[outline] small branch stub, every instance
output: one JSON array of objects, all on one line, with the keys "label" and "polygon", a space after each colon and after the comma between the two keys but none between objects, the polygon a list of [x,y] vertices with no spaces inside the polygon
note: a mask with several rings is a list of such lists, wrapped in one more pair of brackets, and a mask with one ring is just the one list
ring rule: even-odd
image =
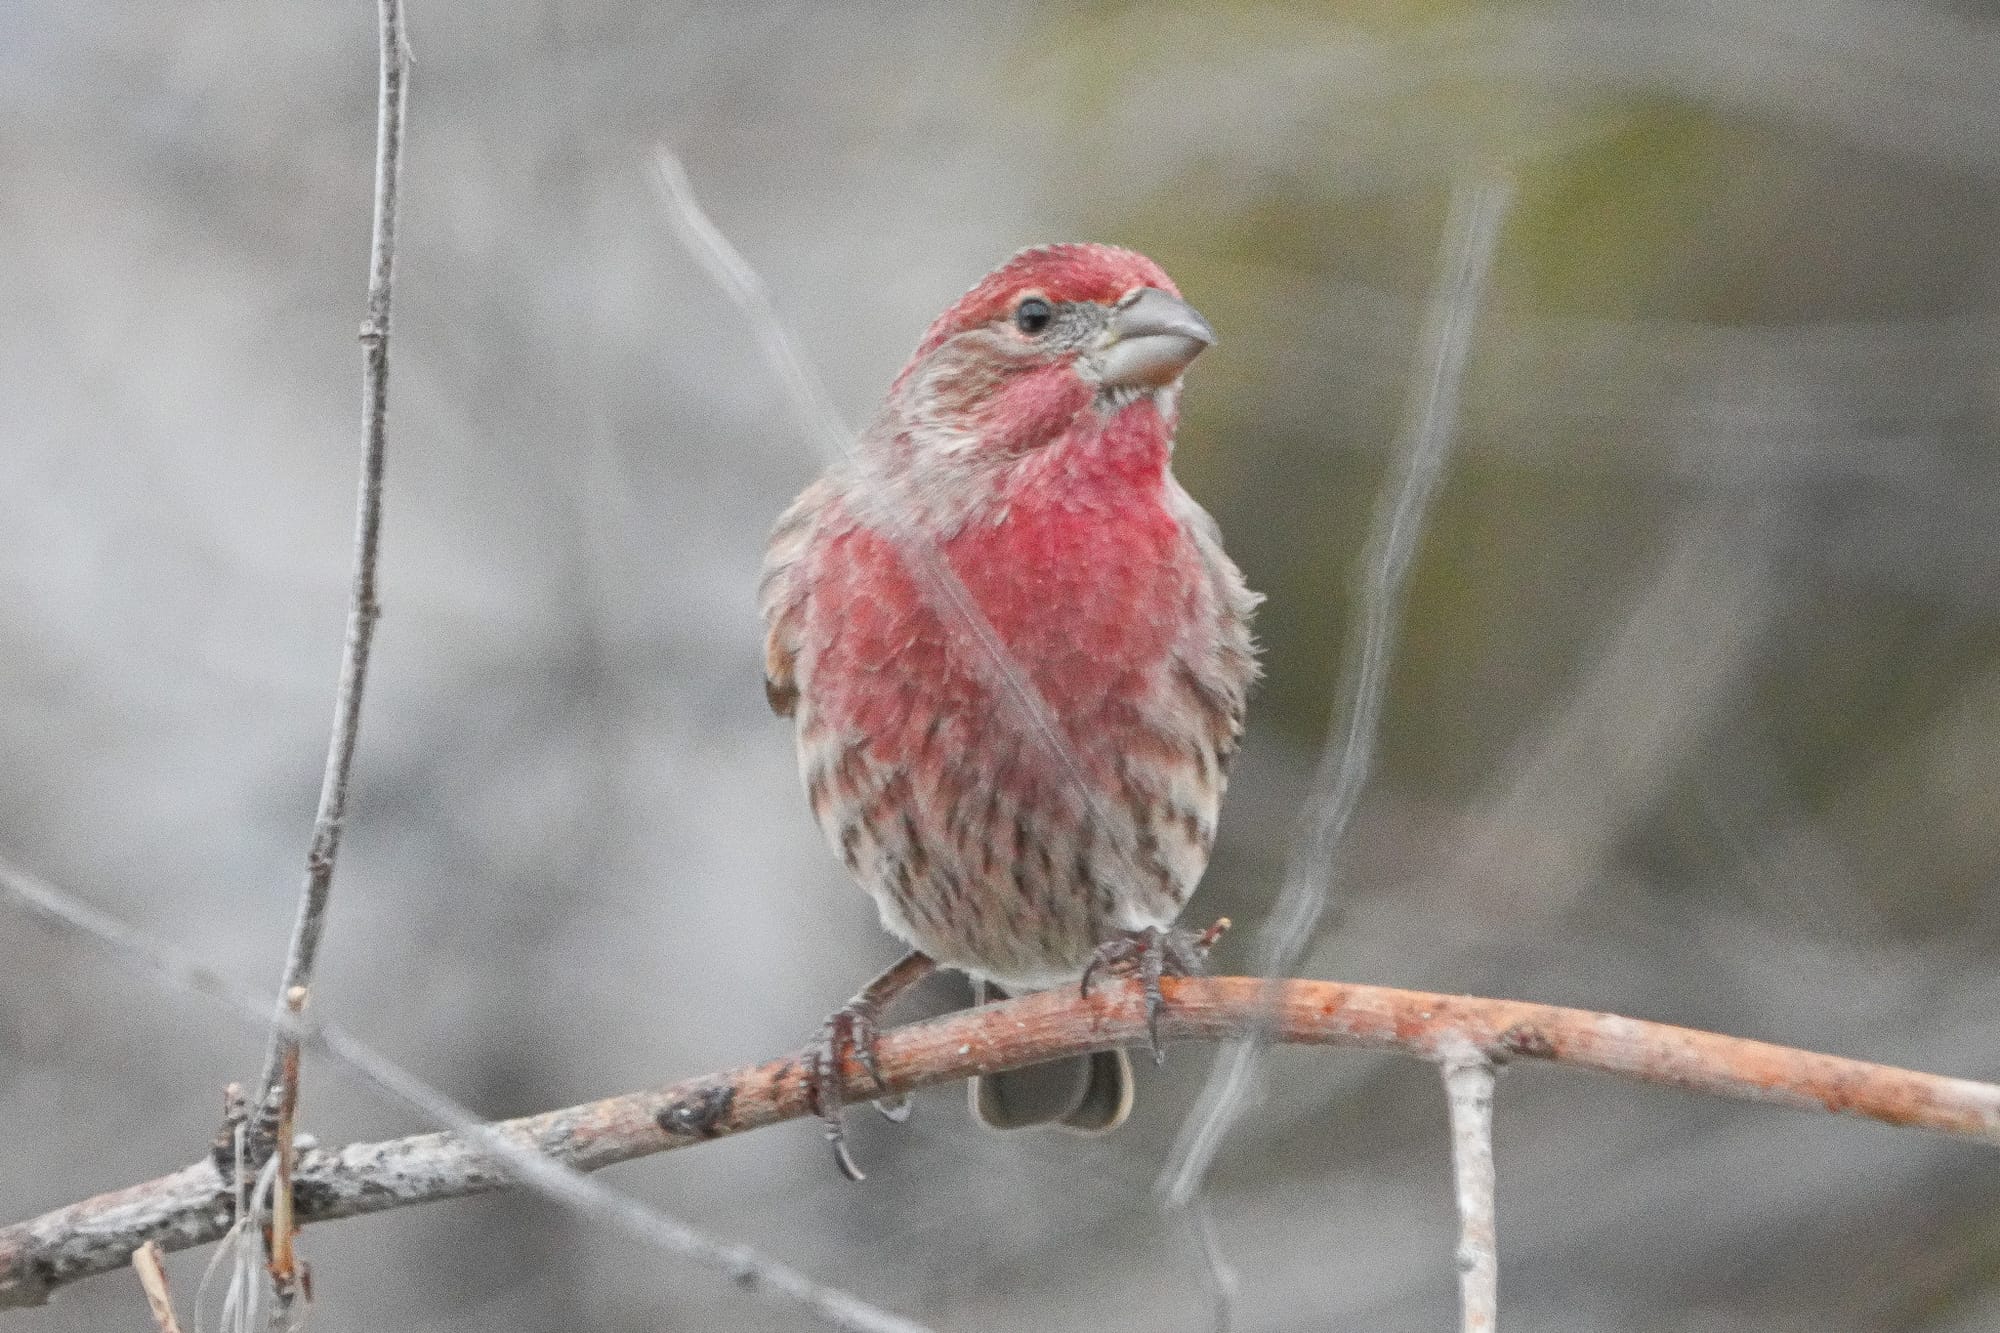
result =
[{"label": "small branch stub", "polygon": [[151,1314],[160,1333],[181,1333],[173,1306],[171,1294],[163,1264],[163,1254],[157,1242],[149,1241],[133,1252],[131,1263],[143,1289]]}]

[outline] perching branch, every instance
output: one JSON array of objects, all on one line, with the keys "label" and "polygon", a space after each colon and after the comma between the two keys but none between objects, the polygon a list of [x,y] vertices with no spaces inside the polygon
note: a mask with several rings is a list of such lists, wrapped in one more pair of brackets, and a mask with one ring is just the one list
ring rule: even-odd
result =
[{"label": "perching branch", "polygon": [[[1431,1061],[1527,1059],[1589,1069],[1716,1096],[1852,1115],[2000,1145],[2000,1085],[1933,1075],[1608,1014],[1521,1002],[1302,980],[1270,988],[1262,978],[1166,979],[1162,1035],[1169,1040],[1228,1041],[1258,1028],[1276,1042],[1400,1051]],[[305,1224],[499,1190],[515,1179],[480,1143],[486,1135],[583,1172],[808,1115],[802,1052],[778,1060],[467,1131],[449,1131],[299,1154],[295,1218]],[[231,1215],[230,1188],[206,1159],[160,1179],[77,1203],[0,1231],[0,1309],[37,1303],[61,1285],[122,1266],[149,1239],[172,1251],[210,1242],[224,1234]],[[877,1052],[884,1082],[893,1094],[1145,1039],[1147,1016],[1141,987],[1130,982],[1097,986],[1088,998],[1067,987],[884,1032]],[[850,1064],[845,1095],[857,1102],[883,1094],[863,1070]]]},{"label": "perching branch", "polygon": [[297,1057],[286,1020],[287,997],[297,990],[310,990],[340,845],[374,629],[379,615],[376,586],[386,442],[390,323],[394,269],[397,198],[402,154],[407,58],[401,0],[378,0],[380,56],[373,220],[366,316],[359,332],[363,348],[363,451],[358,493],[352,590],[332,725],[299,911],[292,934],[258,1100],[268,1116],[285,1069],[288,1047]]}]

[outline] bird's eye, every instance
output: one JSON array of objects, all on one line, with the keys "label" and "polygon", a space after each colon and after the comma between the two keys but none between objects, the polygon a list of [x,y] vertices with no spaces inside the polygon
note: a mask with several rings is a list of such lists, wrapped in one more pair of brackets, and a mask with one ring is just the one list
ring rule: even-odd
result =
[{"label": "bird's eye", "polygon": [[1049,302],[1039,297],[1029,297],[1021,302],[1014,313],[1014,321],[1018,329],[1025,334],[1035,335],[1044,331],[1053,319],[1054,311]]}]

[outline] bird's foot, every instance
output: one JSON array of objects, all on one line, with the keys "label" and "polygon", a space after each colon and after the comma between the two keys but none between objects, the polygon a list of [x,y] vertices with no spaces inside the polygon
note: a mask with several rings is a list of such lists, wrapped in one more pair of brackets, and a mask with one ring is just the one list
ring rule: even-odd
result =
[{"label": "bird's foot", "polygon": [[1098,972],[1138,976],[1144,988],[1147,1008],[1148,1040],[1156,1065],[1165,1059],[1158,1032],[1159,1018],[1165,1004],[1160,982],[1163,976],[1190,977],[1204,975],[1209,951],[1232,923],[1224,916],[1199,933],[1179,926],[1163,929],[1151,927],[1124,932],[1098,946],[1080,981],[1080,993],[1087,996]]},{"label": "bird's foot", "polygon": [[853,1182],[866,1179],[846,1146],[843,1118],[846,1066],[850,1056],[862,1066],[882,1095],[872,1100],[877,1110],[896,1124],[909,1118],[908,1097],[891,1095],[879,1067],[876,1048],[879,1037],[878,1021],[883,1008],[899,994],[934,970],[935,963],[923,953],[913,951],[883,972],[823,1024],[818,1040],[808,1049],[804,1058],[808,1106],[822,1121],[839,1170]]},{"label": "bird's foot", "polygon": [[828,1017],[814,1046],[809,1049],[806,1063],[807,1089],[810,1108],[822,1121],[838,1167],[848,1179],[858,1182],[866,1178],[847,1148],[843,1119],[845,1071],[848,1059],[857,1061],[884,1095],[873,1103],[884,1116],[898,1123],[908,1118],[909,1109],[906,1097],[889,1097],[877,1062],[876,1047],[879,1036],[876,1005],[854,1000]]}]

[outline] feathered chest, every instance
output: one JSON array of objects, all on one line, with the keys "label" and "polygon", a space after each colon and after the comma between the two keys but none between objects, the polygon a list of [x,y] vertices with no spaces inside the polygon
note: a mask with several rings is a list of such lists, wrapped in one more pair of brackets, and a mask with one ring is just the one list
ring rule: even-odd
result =
[{"label": "feathered chest", "polygon": [[[1182,527],[1157,499],[1075,495],[1021,497],[973,520],[936,545],[1008,653],[1008,668],[1025,676],[1069,728],[1087,724],[1125,696],[1146,690],[1146,677],[1165,663],[1203,592],[1198,559]],[[835,534],[816,551],[816,589],[804,628],[802,686],[839,730],[880,738],[900,730],[914,708],[949,715],[987,715],[999,706],[995,665],[983,658],[974,627],[938,610],[893,537],[859,526]]]},{"label": "feathered chest", "polygon": [[[1021,486],[934,544],[1007,651],[1007,668],[1026,676],[1072,733],[1101,721],[1148,691],[1207,596],[1199,557],[1182,525],[1165,506],[1163,488],[1129,477],[1078,475],[1066,486]],[[999,707],[995,665],[985,658],[973,627],[933,605],[938,599],[915,577],[897,539],[868,528],[849,526],[826,537],[812,554],[814,593],[801,638],[801,684],[815,710],[839,731],[885,741],[907,728],[914,714],[962,719],[990,717]]]}]

